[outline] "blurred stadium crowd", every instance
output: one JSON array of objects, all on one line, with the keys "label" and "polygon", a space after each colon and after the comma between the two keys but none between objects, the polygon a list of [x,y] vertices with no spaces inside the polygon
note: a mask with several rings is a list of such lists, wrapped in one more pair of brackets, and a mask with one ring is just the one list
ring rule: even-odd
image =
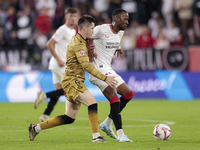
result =
[{"label": "blurred stadium crowd", "polygon": [[122,59],[113,59],[113,67],[118,71],[134,70],[136,68],[128,67],[132,64],[127,65],[128,55],[126,52],[138,49],[142,50],[147,48],[151,48],[155,51],[161,51],[172,46],[183,46],[187,48],[192,45],[200,45],[200,0],[0,0],[0,70],[9,70],[6,65],[26,64],[30,64],[32,70],[37,69],[42,69],[44,70],[48,68],[48,61],[51,55],[46,48],[46,43],[56,29],[64,23],[64,10],[68,7],[77,7],[79,11],[79,15],[88,14],[92,15],[97,21],[96,25],[106,23],[111,23],[111,13],[117,8],[125,9],[130,14],[129,26],[126,30],[121,44],[122,48],[125,52]]}]

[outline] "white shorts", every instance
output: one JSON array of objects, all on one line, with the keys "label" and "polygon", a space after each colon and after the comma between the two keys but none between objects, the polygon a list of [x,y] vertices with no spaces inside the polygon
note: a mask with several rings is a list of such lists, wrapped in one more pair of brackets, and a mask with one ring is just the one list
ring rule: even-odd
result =
[{"label": "white shorts", "polygon": [[[107,76],[115,76],[115,78],[118,82],[117,86],[115,87],[117,87],[123,83],[126,82],[121,78],[122,77],[118,75],[114,70],[110,69],[98,69],[98,71],[99,71],[103,74]],[[106,82],[99,79],[95,77],[90,74],[89,75],[89,79],[91,83],[99,87],[102,92],[109,86]]]},{"label": "white shorts", "polygon": [[65,71],[65,69],[63,68],[59,69],[55,69],[51,70],[52,72],[52,74],[53,84],[60,83],[61,85],[62,78]]}]

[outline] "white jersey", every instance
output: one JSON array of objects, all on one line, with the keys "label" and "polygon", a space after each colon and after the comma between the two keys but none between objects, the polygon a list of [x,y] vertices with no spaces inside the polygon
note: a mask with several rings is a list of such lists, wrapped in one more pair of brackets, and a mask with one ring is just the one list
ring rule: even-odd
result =
[{"label": "white jersey", "polygon": [[93,38],[93,43],[95,46],[94,52],[97,54],[97,58],[93,58],[92,62],[91,63],[95,68],[100,69],[98,68],[106,69],[111,68],[111,62],[114,55],[115,50],[118,49],[119,49],[120,43],[124,33],[125,32],[121,30],[117,33],[114,32],[110,24],[105,24],[97,26],[94,28],[94,32],[91,38],[92,40]]},{"label": "white jersey", "polygon": [[[76,30],[75,29],[71,29],[65,24],[61,26],[56,30],[56,31],[51,38],[56,42],[55,46],[55,50],[59,58],[64,62],[66,62],[66,54],[67,52],[68,44],[71,38],[76,34]],[[62,69],[66,67],[59,67],[59,66],[56,59],[52,56],[52,58],[50,60],[49,65],[49,69],[51,70],[58,69]]]}]

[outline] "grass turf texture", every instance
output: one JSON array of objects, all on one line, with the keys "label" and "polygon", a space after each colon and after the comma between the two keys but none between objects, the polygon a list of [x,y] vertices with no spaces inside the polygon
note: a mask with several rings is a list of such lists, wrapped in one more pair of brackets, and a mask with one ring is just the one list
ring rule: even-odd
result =
[{"label": "grass turf texture", "polygon": [[[54,149],[60,150],[64,149],[69,150],[111,150],[127,150],[131,149],[138,150],[200,150],[200,122],[199,118],[200,112],[200,100],[190,101],[173,102],[165,100],[150,100],[135,100],[130,102],[122,113],[123,123],[123,128],[125,133],[130,139],[134,141],[133,143],[119,143],[107,136],[104,132],[100,131],[100,134],[105,137],[105,139],[111,142],[105,143],[91,143],[92,138],[89,123],[87,116],[87,108],[83,104],[80,111],[78,114],[76,121],[71,125],[65,125],[41,131],[36,137],[34,141],[29,141],[28,134],[28,124],[33,123],[38,123],[38,118],[43,112],[47,102],[43,102],[36,111],[33,107],[34,103],[0,103],[0,150],[34,150],[45,149],[49,150]],[[172,134],[169,140],[165,141],[157,141],[152,134],[154,126],[160,123],[164,123],[169,125],[172,131]],[[98,102],[99,121],[101,122],[106,118],[109,112],[109,102]],[[64,114],[65,107],[65,103],[59,102],[51,115],[51,117],[58,115]],[[167,122],[173,122],[176,124],[171,124]]]}]

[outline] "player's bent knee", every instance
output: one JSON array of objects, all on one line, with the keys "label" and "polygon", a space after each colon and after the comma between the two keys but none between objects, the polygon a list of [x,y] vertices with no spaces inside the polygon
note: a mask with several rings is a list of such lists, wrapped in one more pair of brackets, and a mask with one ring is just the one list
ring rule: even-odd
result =
[{"label": "player's bent knee", "polygon": [[60,96],[59,96],[54,99],[57,101],[58,101]]},{"label": "player's bent knee", "polygon": [[110,104],[117,102],[120,102],[120,100],[118,96],[115,96],[110,99]]},{"label": "player's bent knee", "polygon": [[88,110],[89,112],[93,112],[96,111],[97,113],[97,103],[93,103],[95,104],[92,104],[88,106]]},{"label": "player's bent knee", "polygon": [[124,99],[132,99],[134,97],[135,93],[131,90],[132,91],[127,94],[122,96]]},{"label": "player's bent knee", "polygon": [[97,103],[96,100],[97,99],[91,99],[91,100],[86,103],[88,103],[87,106],[89,106]]},{"label": "player's bent knee", "polygon": [[62,115],[63,120],[63,124],[70,124],[74,122],[76,120],[66,115]]}]

